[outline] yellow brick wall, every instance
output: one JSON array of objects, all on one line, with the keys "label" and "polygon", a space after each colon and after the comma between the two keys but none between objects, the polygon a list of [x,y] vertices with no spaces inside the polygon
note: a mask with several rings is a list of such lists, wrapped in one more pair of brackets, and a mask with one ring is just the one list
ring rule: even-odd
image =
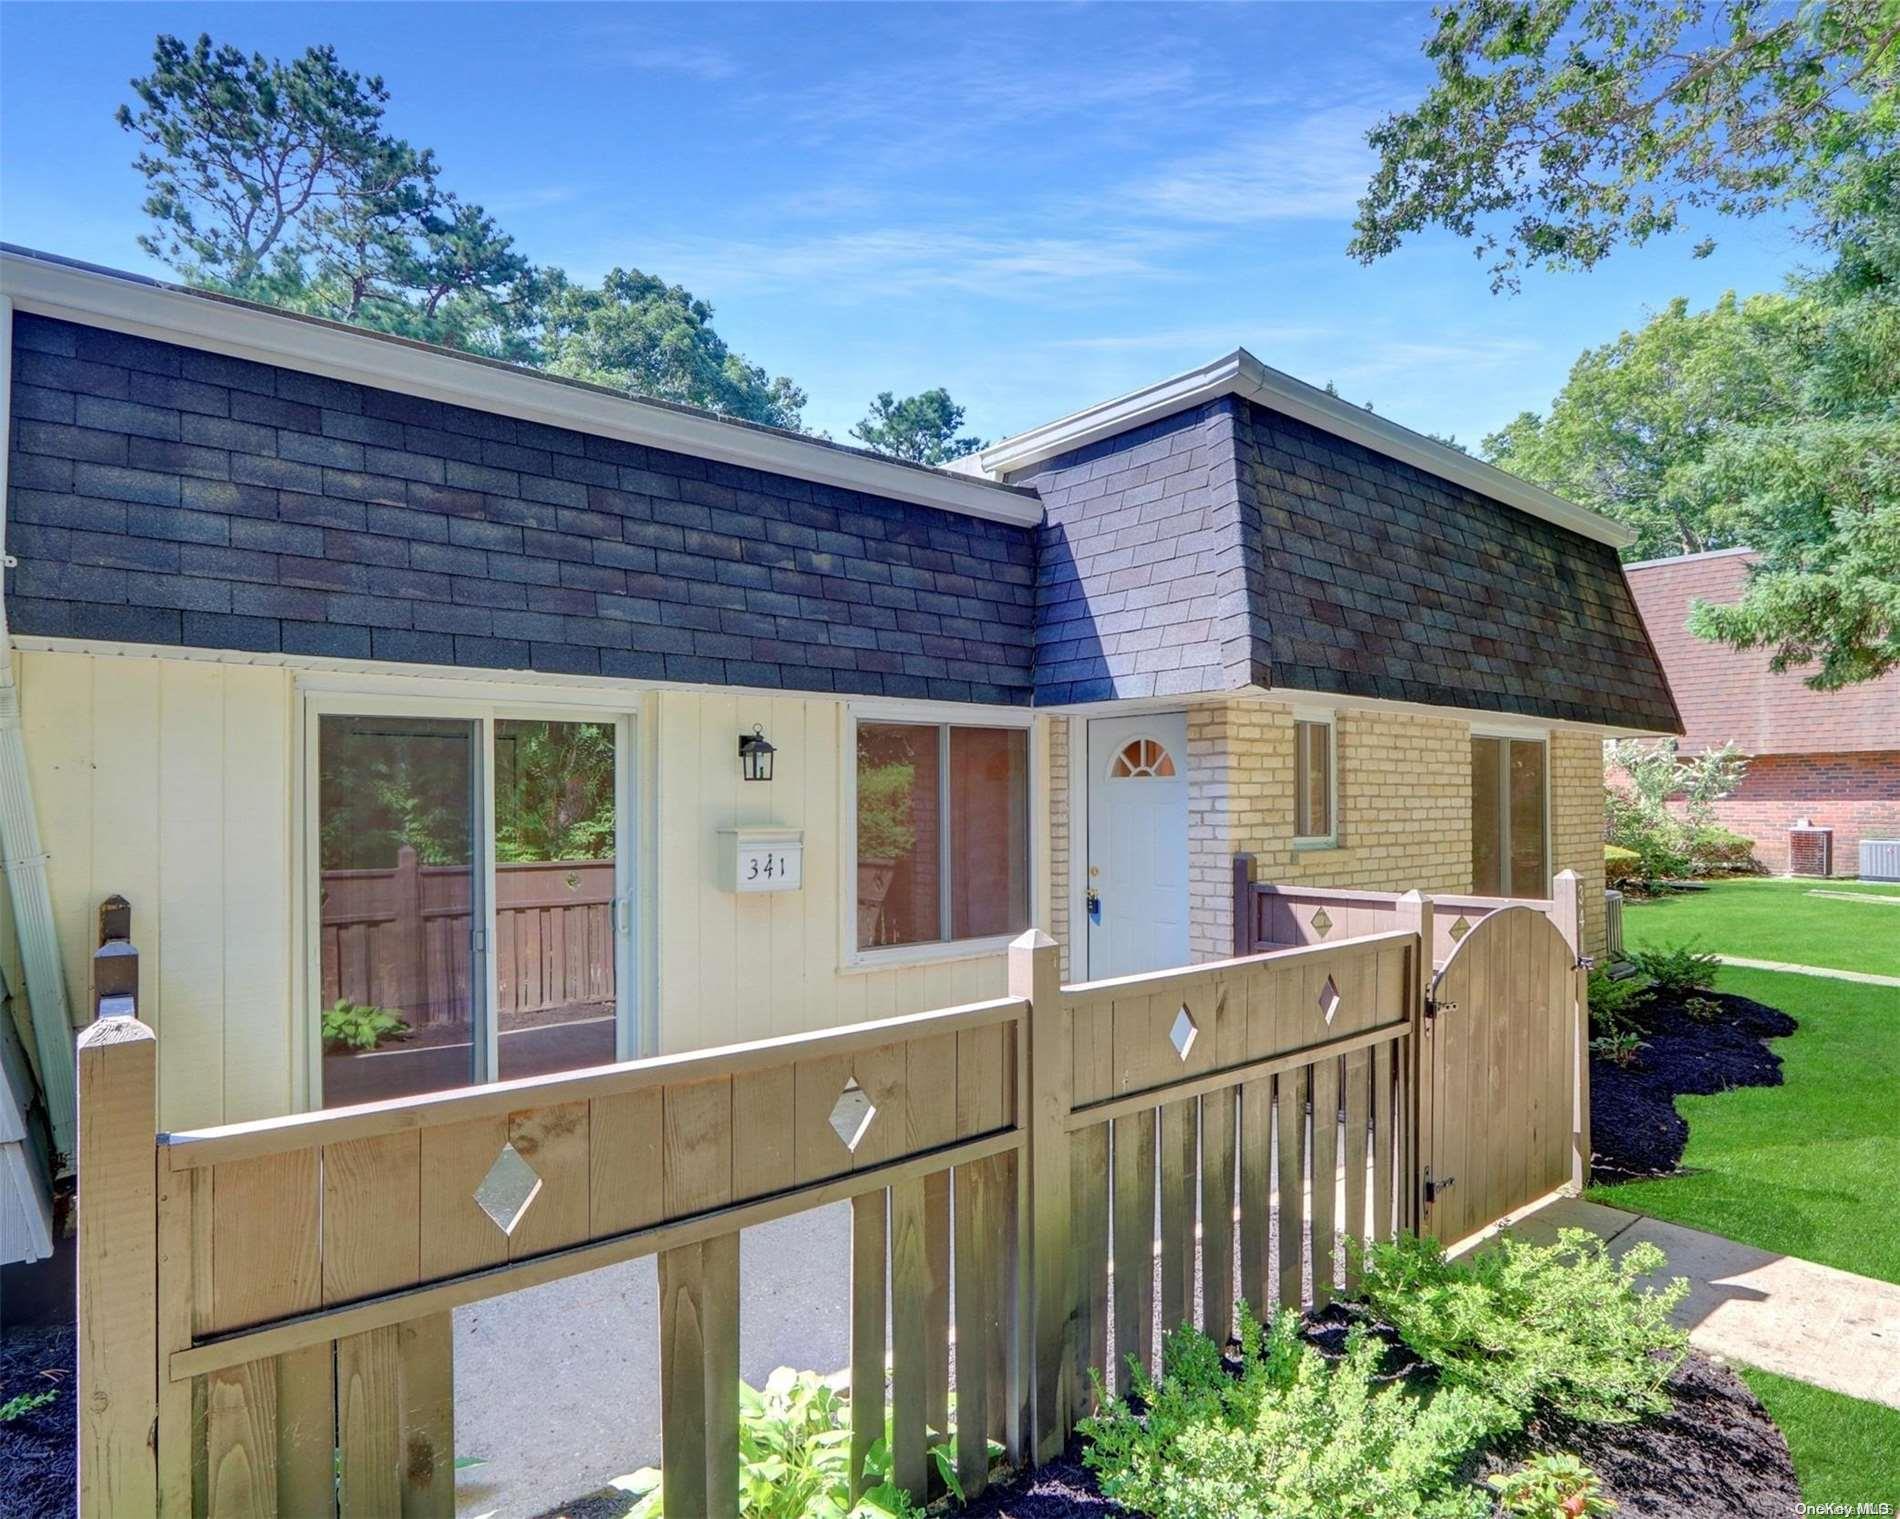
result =
[{"label": "yellow brick wall", "polygon": [[[1457,718],[1345,709],[1337,714],[1338,834],[1333,848],[1296,850],[1293,846],[1294,715],[1291,705],[1265,698],[1239,697],[1189,710],[1191,951],[1198,961],[1232,954],[1232,856],[1251,851],[1259,880],[1364,890],[1468,893],[1471,889],[1471,789],[1469,723]],[[1552,871],[1574,868],[1582,879],[1586,946],[1599,953],[1602,933],[1601,742],[1593,735],[1558,733],[1550,743]]]},{"label": "yellow brick wall", "polygon": [[1583,942],[1585,955],[1600,956],[1604,950],[1604,910],[1603,803],[1604,747],[1601,740],[1590,733],[1555,732],[1550,738],[1550,827],[1553,872],[1568,868],[1577,871],[1584,923]]}]

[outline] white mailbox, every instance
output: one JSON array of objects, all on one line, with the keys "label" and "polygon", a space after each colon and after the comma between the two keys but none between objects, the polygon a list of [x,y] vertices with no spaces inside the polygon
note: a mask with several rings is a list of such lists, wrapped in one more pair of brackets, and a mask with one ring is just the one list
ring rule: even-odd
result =
[{"label": "white mailbox", "polygon": [[739,893],[796,891],[802,887],[802,830],[794,828],[752,826],[720,829],[721,889]]}]

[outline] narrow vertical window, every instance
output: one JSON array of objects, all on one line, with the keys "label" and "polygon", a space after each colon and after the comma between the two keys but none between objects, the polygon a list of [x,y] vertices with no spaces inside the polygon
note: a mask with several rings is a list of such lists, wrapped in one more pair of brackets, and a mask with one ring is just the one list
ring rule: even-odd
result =
[{"label": "narrow vertical window", "polygon": [[987,938],[1020,931],[1028,926],[1030,826],[1028,733],[1025,729],[862,721],[857,728],[856,809],[856,942],[860,951]]},{"label": "narrow vertical window", "polygon": [[1473,888],[1478,894],[1538,899],[1549,892],[1549,862],[1547,828],[1547,754],[1542,740],[1476,736],[1472,740],[1473,827],[1472,832]]},{"label": "narrow vertical window", "polygon": [[1334,812],[1334,750],[1332,721],[1300,720],[1295,722],[1295,843],[1331,843],[1335,837]]}]

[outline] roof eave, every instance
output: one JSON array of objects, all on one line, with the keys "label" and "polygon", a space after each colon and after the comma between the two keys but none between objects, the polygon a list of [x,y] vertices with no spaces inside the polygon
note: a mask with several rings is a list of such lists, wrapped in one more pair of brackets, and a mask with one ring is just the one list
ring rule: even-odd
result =
[{"label": "roof eave", "polygon": [[492,359],[58,259],[10,249],[0,253],[0,293],[18,310],[572,430],[1023,527],[1039,525],[1043,508],[1036,496],[989,480],[924,468],[789,433],[652,401]]},{"label": "roof eave", "polygon": [[1228,394],[1236,394],[1594,540],[1622,549],[1636,540],[1635,530],[1498,468],[1265,365],[1243,348],[1214,361],[1001,441],[979,455],[984,470],[996,478],[1007,478],[1043,461]]}]

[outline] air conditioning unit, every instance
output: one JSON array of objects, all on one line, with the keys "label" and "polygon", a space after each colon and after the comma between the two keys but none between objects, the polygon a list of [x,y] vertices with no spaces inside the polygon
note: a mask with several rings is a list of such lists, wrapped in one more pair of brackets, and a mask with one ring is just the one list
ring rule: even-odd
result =
[{"label": "air conditioning unit", "polygon": [[1832,848],[1833,832],[1831,828],[1816,827],[1806,819],[1802,819],[1789,829],[1789,871],[1792,876],[1830,876],[1832,872]]},{"label": "air conditioning unit", "polygon": [[1862,880],[1880,882],[1900,882],[1900,839],[1876,840],[1862,839],[1859,846],[1859,875]]}]

